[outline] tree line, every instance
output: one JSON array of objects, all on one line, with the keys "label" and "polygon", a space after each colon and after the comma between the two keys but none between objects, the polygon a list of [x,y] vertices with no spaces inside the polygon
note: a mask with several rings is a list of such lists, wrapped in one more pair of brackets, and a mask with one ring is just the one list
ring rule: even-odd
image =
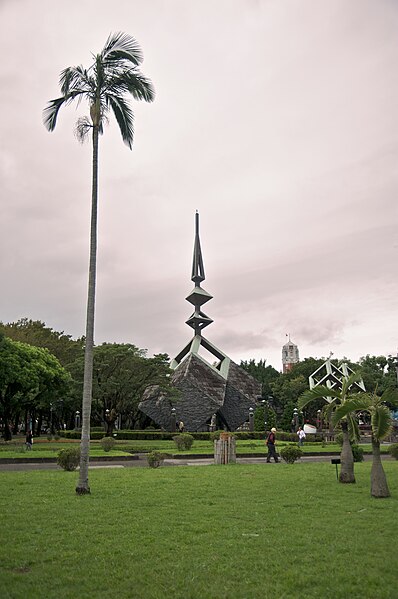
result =
[{"label": "tree line", "polygon": [[[3,438],[9,439],[20,430],[32,429],[36,437],[47,428],[53,433],[57,430],[76,426],[82,403],[85,337],[74,339],[68,334],[54,330],[41,321],[23,318],[15,322],[4,324],[0,322],[0,414]],[[146,349],[141,349],[130,343],[104,343],[94,347],[93,393],[91,425],[105,427],[109,433],[117,424],[123,428],[143,428],[154,424],[137,408],[143,392],[148,385],[160,385],[171,393],[169,358],[168,354],[158,354],[148,358]],[[286,373],[279,372],[263,360],[242,361],[240,365],[262,384],[262,394],[255,415],[255,430],[264,430],[264,421],[270,427],[276,425],[283,430],[290,430],[294,410],[297,406],[298,398],[309,389],[308,377],[323,364],[324,358],[309,357],[296,364]],[[397,361],[395,357],[375,356],[366,355],[357,362],[346,361],[352,370],[360,373],[368,391],[382,395],[386,389],[397,386],[396,371]],[[302,422],[316,423],[318,411],[323,409],[325,402],[321,399],[306,406],[305,411],[298,414]]]},{"label": "tree line", "polygon": [[[2,425],[2,435],[7,441],[20,430],[32,429],[34,436],[39,436],[44,428],[53,432],[65,428],[73,428],[79,423],[82,401],[85,337],[74,339],[63,332],[57,332],[42,322],[24,318],[14,322],[5,324],[0,322],[0,417]],[[109,432],[117,423],[124,428],[143,428],[150,423],[148,418],[138,410],[138,404],[145,388],[152,384],[162,386],[165,390],[170,388],[169,356],[161,353],[148,358],[146,350],[129,343],[104,343],[94,348],[92,426],[105,426]]]},{"label": "tree line", "polygon": [[[264,360],[254,361],[256,360],[241,361],[240,365],[262,384],[262,397],[260,401],[261,406],[256,410],[254,423],[256,430],[264,430],[264,420],[270,427],[276,425],[281,429],[287,431],[291,428],[294,409],[298,407],[298,398],[309,389],[309,377],[324,363],[326,358],[320,358],[308,357],[294,365],[290,371],[286,373],[279,372]],[[360,375],[368,392],[375,392],[380,397],[388,389],[397,387],[397,358],[393,356],[375,356],[367,355],[360,358],[357,363],[345,358],[344,361],[352,370]],[[307,406],[304,411],[299,410],[300,425],[306,422],[316,424],[318,417],[318,411],[325,407],[325,402],[321,397]],[[336,367],[340,363],[337,359],[330,360]]]}]

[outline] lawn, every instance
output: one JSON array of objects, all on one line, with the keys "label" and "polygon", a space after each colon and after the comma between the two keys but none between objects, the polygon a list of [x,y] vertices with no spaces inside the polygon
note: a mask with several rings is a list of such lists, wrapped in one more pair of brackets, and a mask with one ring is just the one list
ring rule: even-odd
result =
[{"label": "lawn", "polygon": [[[196,439],[190,451],[178,451],[175,444],[172,440],[121,440],[116,442],[115,448],[109,455],[124,455],[124,452],[137,453],[157,450],[176,455],[213,455],[214,450],[213,441],[197,440]],[[21,457],[28,458],[55,457],[59,450],[68,446],[80,444],[78,440],[48,441],[44,438],[34,442],[32,451],[26,451],[23,438],[7,443],[0,443],[0,462],[2,457],[13,458]],[[237,440],[237,455],[262,454],[266,455],[267,449],[263,440]],[[340,453],[341,449],[339,445],[332,443],[328,443],[323,446],[319,443],[306,443],[303,448],[304,454],[319,453]],[[102,455],[106,455],[102,448],[99,441],[91,441],[91,447],[90,456],[95,457]],[[364,452],[371,453],[371,444],[362,444]],[[292,443],[278,442],[279,449]],[[388,452],[388,444],[382,446],[382,452]]]},{"label": "lawn", "polygon": [[385,462],[392,498],[373,500],[369,494],[370,463],[355,465],[356,485],[342,485],[336,482],[334,467],[327,463],[215,466],[160,468],[95,469],[90,471],[91,496],[78,497],[73,493],[78,474],[61,471],[1,472],[0,512],[3,516],[0,550],[0,586],[2,598],[91,599],[115,597],[122,599],[292,599],[304,597],[322,599],[396,599],[398,562],[396,543],[398,532],[398,462]]}]

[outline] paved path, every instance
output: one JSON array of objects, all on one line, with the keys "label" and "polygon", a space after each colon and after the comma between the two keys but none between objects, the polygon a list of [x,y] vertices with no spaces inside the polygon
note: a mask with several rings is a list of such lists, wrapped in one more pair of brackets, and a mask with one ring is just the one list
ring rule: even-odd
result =
[{"label": "paved path", "polygon": [[[90,461],[90,469],[105,468],[117,468],[148,467],[147,461],[145,455],[140,455],[138,459],[134,459],[126,461],[118,461],[116,457],[113,461],[101,462],[96,462],[94,459]],[[2,464],[0,459],[0,471],[22,471],[45,470],[62,470],[56,463],[26,463]],[[166,459],[163,465],[167,467],[174,466],[202,466],[214,464],[213,458],[189,458],[185,459]],[[262,464],[268,467],[274,467],[274,462],[268,464],[265,457],[246,457],[244,458],[237,458],[237,464]],[[329,462],[335,456],[318,454],[317,456],[305,456],[298,461],[298,463],[315,462]],[[364,455],[364,461],[371,461],[372,455]],[[392,460],[392,457],[388,455],[383,455],[382,460]]]}]

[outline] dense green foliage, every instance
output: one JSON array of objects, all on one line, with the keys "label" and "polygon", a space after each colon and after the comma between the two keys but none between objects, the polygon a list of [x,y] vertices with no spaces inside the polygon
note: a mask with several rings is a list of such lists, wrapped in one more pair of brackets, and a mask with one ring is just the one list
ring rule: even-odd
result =
[{"label": "dense green foliage", "polygon": [[35,414],[42,415],[46,410],[48,414],[52,407],[52,403],[62,398],[67,390],[70,378],[68,374],[55,357],[46,349],[36,347],[17,341],[11,340],[0,333],[0,418],[4,425],[3,437],[7,440],[12,439],[11,423],[18,424],[20,418],[24,416],[26,429],[30,428],[30,422],[28,422],[28,414],[33,415],[33,422]]},{"label": "dense green foliage", "polygon": [[163,463],[166,455],[158,451],[152,451],[147,454],[146,459],[147,457],[148,466],[151,468],[156,468],[160,467]]},{"label": "dense green foliage", "polygon": [[111,437],[103,437],[100,442],[101,446],[105,452],[107,452],[111,451],[114,447],[116,443],[115,439]]},{"label": "dense green foliage", "polygon": [[280,455],[285,462],[291,464],[303,456],[303,452],[299,447],[293,446],[285,446],[279,451]]},{"label": "dense green foliage", "polygon": [[398,443],[394,443],[396,444],[392,444],[389,448],[389,452],[391,456],[397,460],[398,460]]},{"label": "dense green foliage", "polygon": [[194,436],[188,433],[183,433],[173,436],[173,440],[178,450],[182,451],[183,450],[190,450],[194,442]]},{"label": "dense green foliage", "polygon": [[65,448],[60,450],[57,457],[57,464],[65,470],[68,471],[72,471],[76,470],[77,466],[79,465],[80,457],[80,447],[71,447]]}]

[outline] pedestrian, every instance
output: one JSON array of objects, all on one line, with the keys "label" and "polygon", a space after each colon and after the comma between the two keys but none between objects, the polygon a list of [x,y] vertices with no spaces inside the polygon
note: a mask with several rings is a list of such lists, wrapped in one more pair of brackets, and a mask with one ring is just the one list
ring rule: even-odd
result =
[{"label": "pedestrian", "polygon": [[304,431],[301,427],[299,427],[297,432],[298,440],[298,444],[299,446],[303,446],[304,445],[304,441],[306,437],[306,435]]},{"label": "pedestrian", "polygon": [[31,430],[29,430],[26,436],[26,446],[27,450],[31,450],[32,449],[33,441],[33,435]]},{"label": "pedestrian", "polygon": [[267,462],[269,463],[270,462],[272,457],[274,458],[275,463],[278,463],[278,459],[276,453],[275,447],[276,439],[276,428],[273,427],[267,437],[266,444],[268,448]]},{"label": "pedestrian", "polygon": [[179,432],[182,433],[184,432],[184,423],[185,422],[181,421],[179,423]]}]

